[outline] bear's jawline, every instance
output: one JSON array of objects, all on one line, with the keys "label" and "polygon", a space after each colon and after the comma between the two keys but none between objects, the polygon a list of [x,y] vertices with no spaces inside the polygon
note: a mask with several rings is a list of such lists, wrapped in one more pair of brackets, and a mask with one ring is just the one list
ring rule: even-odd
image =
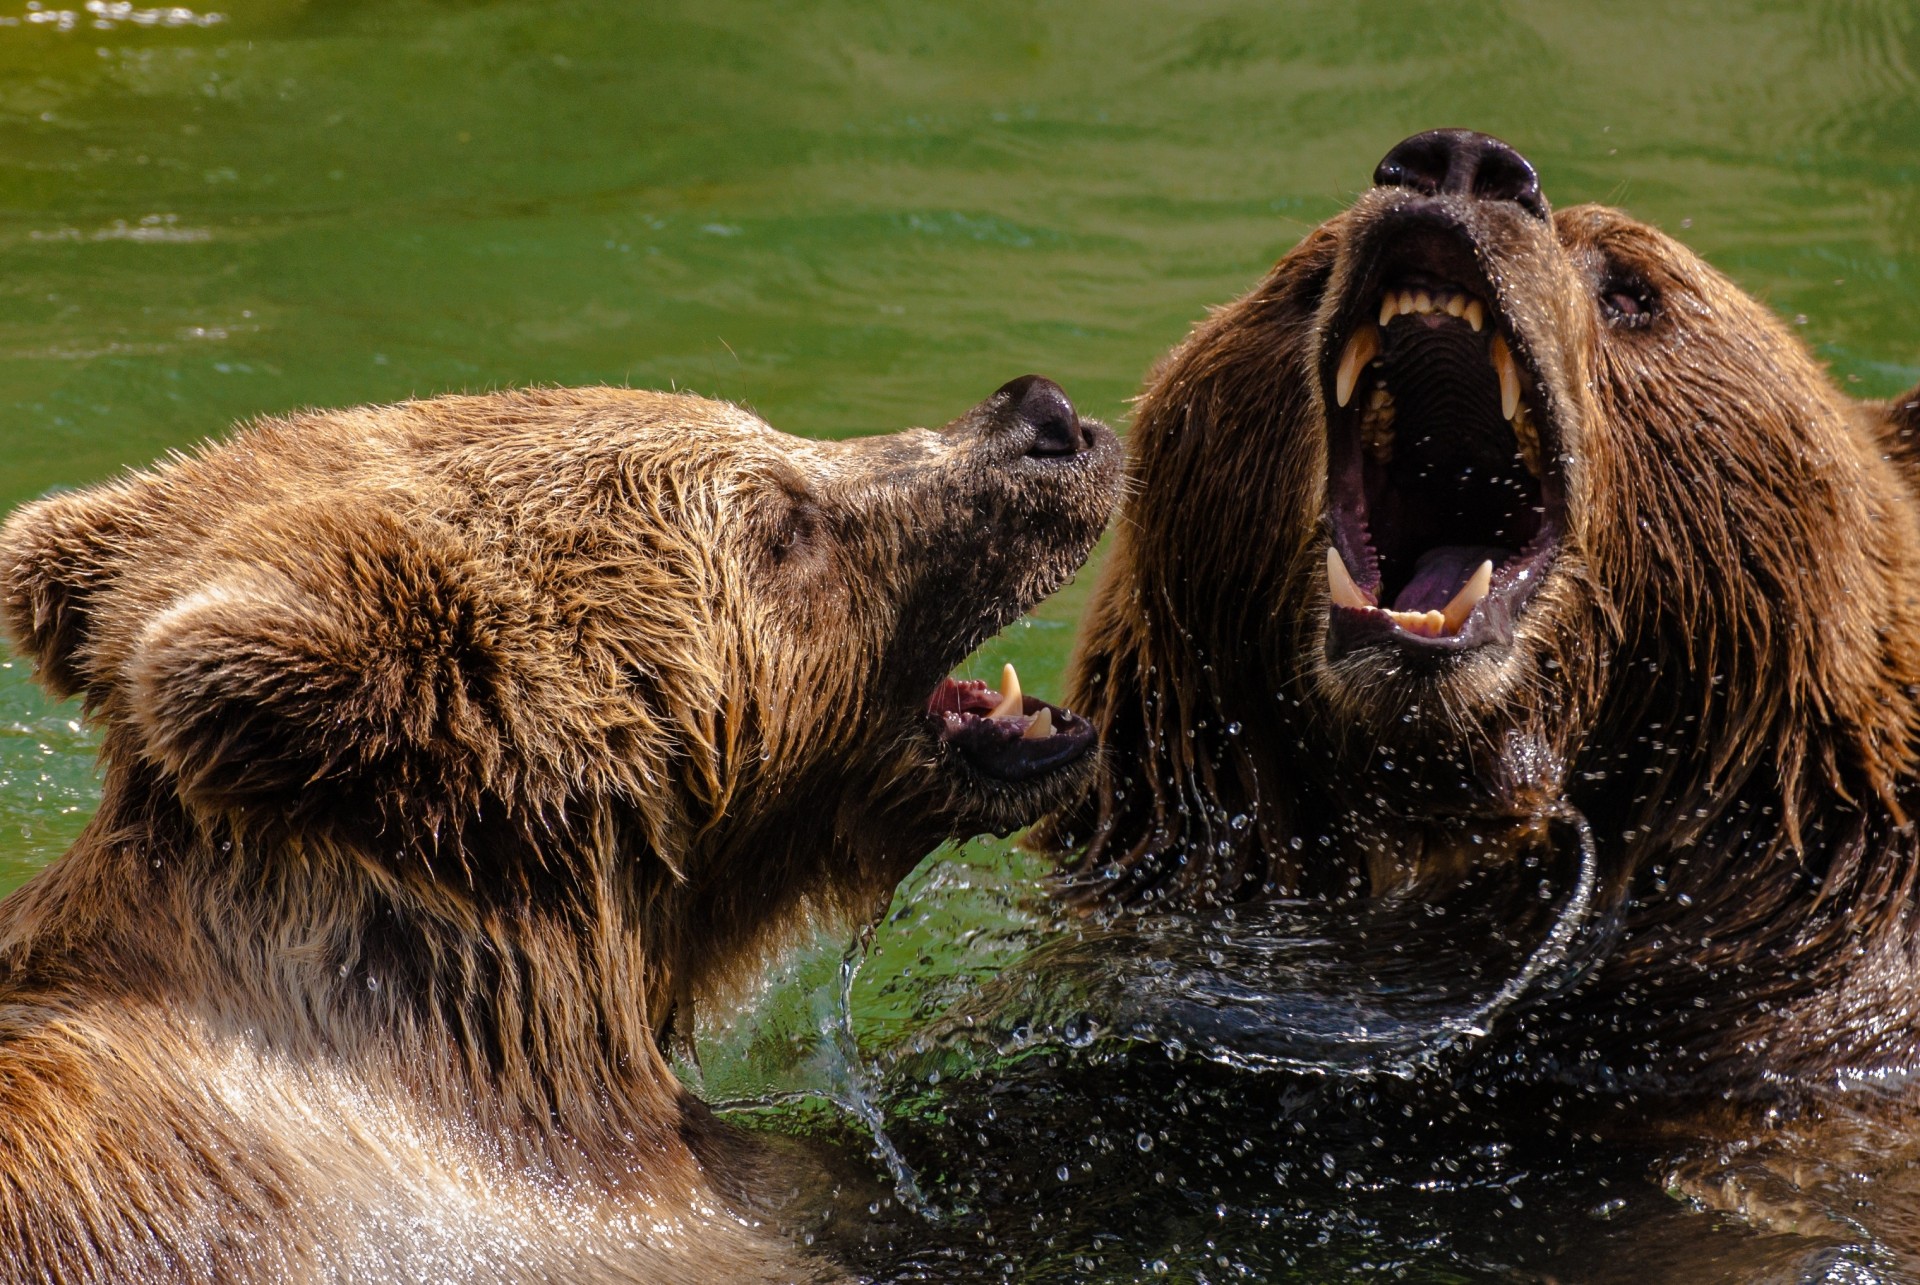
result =
[{"label": "bear's jawline", "polygon": [[[1085,719],[1064,708],[1025,694],[1021,698],[1022,713],[994,716],[992,711],[1004,698],[983,681],[946,678],[935,689],[925,707],[939,740],[959,753],[973,770],[993,779],[1018,783],[1040,778],[1080,758],[1094,743],[1095,731]],[[1042,709],[1048,712],[1053,727],[1049,735],[1027,736]]]},{"label": "bear's jawline", "polygon": [[[1546,575],[1564,529],[1564,489],[1555,432],[1524,344],[1498,310],[1465,231],[1419,219],[1374,239],[1373,262],[1344,306],[1346,340],[1327,349],[1338,360],[1326,363],[1328,420],[1328,524],[1334,558],[1327,564],[1331,605],[1326,645],[1331,656],[1382,644],[1443,655],[1512,640],[1516,621]],[[1483,563],[1492,563],[1490,577],[1474,579]],[[1511,420],[1503,402],[1518,392]]]}]

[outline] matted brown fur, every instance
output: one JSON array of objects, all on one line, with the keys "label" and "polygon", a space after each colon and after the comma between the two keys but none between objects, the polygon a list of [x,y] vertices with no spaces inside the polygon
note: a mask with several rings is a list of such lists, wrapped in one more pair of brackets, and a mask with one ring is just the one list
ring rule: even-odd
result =
[{"label": "matted brown fur", "polygon": [[[1131,488],[1081,641],[1070,698],[1103,731],[1106,769],[1093,796],[1054,821],[1052,842],[1083,850],[1079,874],[1110,902],[1192,906],[1274,894],[1434,896],[1513,850],[1493,840],[1566,800],[1592,820],[1607,877],[1625,889],[1623,936],[1565,1007],[1563,1067],[1595,1082],[1724,1090],[1912,1067],[1920,1053],[1920,938],[1916,937],[1915,737],[1920,725],[1920,504],[1916,494],[1920,392],[1885,404],[1845,397],[1790,328],[1679,242],[1617,210],[1588,205],[1556,212],[1382,185],[1305,237],[1250,293],[1204,320],[1149,378],[1129,441]],[[1507,645],[1482,647],[1425,669],[1328,649],[1328,428],[1338,320],[1354,310],[1358,249],[1378,223],[1423,201],[1468,229],[1535,396],[1553,416],[1568,522],[1550,572]],[[1658,310],[1627,325],[1601,305],[1619,280],[1645,290]]]},{"label": "matted brown fur", "polygon": [[827,444],[778,435],[745,410],[688,396],[591,389],[514,392],[277,418],[121,481],[25,506],[0,531],[0,578],[8,630],[55,694],[80,696],[102,733],[103,802],[74,849],[0,906],[0,1277],[9,1280],[788,1280],[820,1274],[768,1228],[766,1163],[683,1092],[660,1048],[686,998],[729,983],[815,912],[866,915],[918,858],[947,837],[1023,824],[1070,782],[1071,770],[1020,787],[972,775],[928,732],[922,705],[948,666],[1072,573],[1116,499],[1118,444],[1095,425],[1071,458],[1029,458],[1035,432],[1004,391],[946,429]]}]

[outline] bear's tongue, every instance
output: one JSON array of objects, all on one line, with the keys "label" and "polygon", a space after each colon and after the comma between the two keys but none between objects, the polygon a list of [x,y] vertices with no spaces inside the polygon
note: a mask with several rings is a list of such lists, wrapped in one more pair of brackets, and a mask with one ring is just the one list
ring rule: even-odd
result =
[{"label": "bear's tongue", "polygon": [[1496,568],[1513,555],[1511,550],[1490,546],[1441,546],[1426,550],[1416,561],[1412,577],[1395,595],[1391,608],[1404,612],[1422,612],[1444,608],[1483,561],[1491,560]]}]

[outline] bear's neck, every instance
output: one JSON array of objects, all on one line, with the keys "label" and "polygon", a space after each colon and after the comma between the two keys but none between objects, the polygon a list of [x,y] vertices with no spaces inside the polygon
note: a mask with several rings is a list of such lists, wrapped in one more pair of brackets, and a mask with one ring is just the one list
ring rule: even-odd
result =
[{"label": "bear's neck", "polygon": [[199,830],[173,805],[135,787],[110,788],[99,812],[70,853],[0,907],[0,951],[17,962],[15,984],[37,971],[81,970],[91,974],[86,993],[120,992],[227,1038],[271,1043],[275,1051],[414,1092],[424,1102],[461,1105],[487,1131],[578,1149],[629,1152],[638,1143],[682,1150],[690,1119],[704,1118],[673,1075],[657,1040],[678,991],[666,922],[672,898],[620,876],[638,864],[584,844],[541,867],[506,869],[483,853],[442,852],[429,861],[318,840],[252,840]]},{"label": "bear's neck", "polygon": [[1786,800],[1769,774],[1756,773],[1706,825],[1689,832],[1673,825],[1651,826],[1616,801],[1595,801],[1594,816],[1630,817],[1625,830],[1602,836],[1609,862],[1634,873],[1622,937],[1574,1009],[1574,1026],[1643,1031],[1641,1051],[1621,1061],[1619,1039],[1606,1040],[1623,1084],[1643,1078],[1724,1083],[1731,1066],[1778,1085],[1851,1073],[1869,1076],[1920,1062],[1920,998],[1911,981],[1920,971],[1920,921],[1914,905],[1920,886],[1920,837],[1860,780],[1823,780]]},{"label": "bear's neck", "polygon": [[[1804,755],[1804,771],[1783,778],[1774,752],[1750,755],[1738,776],[1715,770],[1714,751],[1725,744],[1798,745],[1800,711],[1783,706],[1774,725],[1660,741],[1662,729],[1691,728],[1694,720],[1648,717],[1644,709],[1712,709],[1705,693],[1679,688],[1637,693],[1636,707],[1593,738],[1593,754],[1568,753],[1562,798],[1591,825],[1600,875],[1593,939],[1605,948],[1552,1025],[1560,1052],[1582,1078],[1684,1091],[1688,1084],[1789,1083],[1848,1070],[1869,1076],[1920,1062],[1920,911],[1920,834],[1900,816],[1862,768],[1840,755]],[[1514,823],[1512,787],[1442,755],[1428,755],[1418,771],[1374,772],[1339,770],[1339,742],[1326,741],[1274,779],[1299,781],[1335,762],[1317,809],[1295,820],[1310,849],[1328,853],[1326,890],[1359,886],[1383,896],[1444,900],[1474,876],[1493,876],[1513,865],[1509,830],[1528,842],[1528,827]],[[1508,808],[1421,817],[1421,804],[1461,780]],[[1900,810],[1920,817],[1920,790],[1909,790]],[[1391,787],[1400,787],[1399,810],[1382,804]],[[1624,761],[1613,748],[1647,747]]]}]

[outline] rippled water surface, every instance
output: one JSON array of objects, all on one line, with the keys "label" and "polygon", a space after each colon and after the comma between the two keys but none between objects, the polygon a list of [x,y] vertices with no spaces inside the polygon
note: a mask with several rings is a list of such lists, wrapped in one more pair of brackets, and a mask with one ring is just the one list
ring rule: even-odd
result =
[{"label": "rippled water surface", "polygon": [[[98,479],[261,412],[543,381],[680,387],[746,401],[781,428],[829,437],[946,420],[1011,376],[1033,369],[1059,379],[1085,410],[1116,421],[1156,355],[1359,190],[1388,145],[1422,127],[1465,124],[1507,137],[1537,164],[1550,199],[1614,201],[1680,235],[1794,322],[1851,389],[1885,396],[1920,379],[1920,10],[1889,0],[1701,5],[1452,2],[976,4],[252,3],[214,10],[0,3],[0,504]],[[1152,1041],[1117,1040],[1082,1022],[1071,970],[1015,963],[1051,935],[1038,860],[990,843],[943,855],[914,876],[862,955],[827,935],[735,1007],[706,1014],[698,1080],[743,1117],[840,1146],[878,1176],[871,1214],[835,1212],[819,1232],[875,1275],[907,1279],[1585,1279],[1603,1262],[1656,1278],[1671,1263],[1718,1264],[1699,1279],[1851,1279],[1903,1269],[1863,1240],[1786,1241],[1662,1195],[1660,1160],[1565,1142],[1533,1153],[1483,1118],[1453,1118],[1401,1077],[1325,1071],[1317,1091]],[[17,662],[0,666],[0,887],[12,887],[63,850],[94,804],[91,742],[74,709],[45,702]],[[980,676],[1014,658],[1033,690],[1057,691],[1086,578],[976,658]],[[947,1039],[991,986],[1013,989],[1043,984],[1059,1029]],[[1302,959],[1337,926],[1281,913],[1252,932],[1269,960]],[[1146,965],[1084,978],[1110,996],[1165,976]],[[1176,966],[1210,958],[1203,929],[1169,925]],[[1416,1123],[1416,1140],[1383,1138],[1368,1122],[1390,1114]]]}]

